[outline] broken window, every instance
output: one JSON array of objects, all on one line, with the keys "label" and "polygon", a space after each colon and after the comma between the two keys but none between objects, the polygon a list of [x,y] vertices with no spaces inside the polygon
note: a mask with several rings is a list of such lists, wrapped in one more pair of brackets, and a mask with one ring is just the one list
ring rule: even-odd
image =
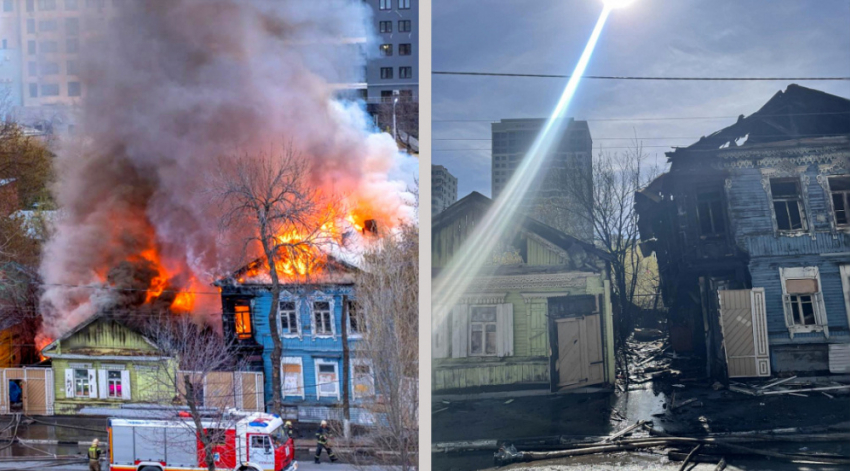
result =
[{"label": "broken window", "polygon": [[834,216],[836,225],[841,226],[846,226],[850,225],[850,215],[847,214],[850,209],[850,177],[844,176],[842,177],[829,177],[829,186],[833,204]]},{"label": "broken window", "polygon": [[246,304],[239,304],[234,307],[235,321],[235,330],[238,339],[250,339],[252,336],[252,328],[250,306]]},{"label": "broken window", "polygon": [[795,178],[785,178],[781,179],[770,179],[770,186],[772,195],[774,212],[776,217],[777,227],[779,231],[787,231],[806,230],[805,213],[800,189],[799,180]]},{"label": "broken window", "polygon": [[393,45],[391,44],[381,44],[379,49],[380,51],[380,55],[383,56],[392,56],[393,54]]},{"label": "broken window", "polygon": [[356,302],[352,301],[348,301],[348,316],[350,331],[351,334],[362,334],[366,332],[366,328],[365,321],[359,312]]},{"label": "broken window", "polygon": [[820,288],[819,271],[817,267],[801,267],[797,268],[780,268],[783,286],[783,296],[786,324],[792,336],[796,333],[818,331],[822,331],[828,336],[827,320],[823,298]]},{"label": "broken window", "polygon": [[703,235],[716,235],[725,233],[725,223],[721,193],[716,191],[697,194],[697,210],[701,233]]},{"label": "broken window", "polygon": [[330,309],[330,303],[326,301],[317,301],[313,303],[313,309],[315,332],[316,335],[333,335],[331,312]]},{"label": "broken window", "polygon": [[291,301],[280,302],[280,306],[281,332],[283,334],[298,334],[299,330],[298,325],[298,318],[296,308],[296,303]]},{"label": "broken window", "polygon": [[471,308],[470,319],[470,323],[469,356],[479,356],[496,355],[497,351],[497,318],[495,306],[477,306]]}]

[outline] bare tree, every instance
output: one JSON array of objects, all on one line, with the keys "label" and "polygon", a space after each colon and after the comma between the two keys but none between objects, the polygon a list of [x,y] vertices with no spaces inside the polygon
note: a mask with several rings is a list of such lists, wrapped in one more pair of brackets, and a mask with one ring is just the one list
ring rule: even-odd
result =
[{"label": "bare tree", "polygon": [[[190,421],[183,422],[190,433],[184,434],[187,449],[197,449],[197,439],[204,446],[204,460],[208,470],[215,471],[215,455],[219,447],[226,443],[226,430],[234,427],[240,416],[233,414],[231,410],[237,406],[235,393],[214,387],[211,395],[209,390],[215,383],[215,378],[226,372],[245,371],[247,365],[237,357],[237,349],[209,328],[198,326],[188,314],[176,317],[172,314],[166,314],[150,322],[144,330],[148,337],[154,340],[161,355],[173,360],[160,363],[151,376],[154,386],[153,390],[142,392],[143,398],[150,402],[170,405],[174,412],[181,411],[188,413]],[[181,442],[168,445],[184,446]]]},{"label": "bare tree", "polygon": [[593,161],[593,168],[591,172],[566,169],[556,176],[568,194],[568,204],[555,203],[556,209],[570,214],[583,224],[592,228],[596,244],[611,256],[610,266],[614,280],[614,294],[617,301],[618,315],[614,320],[618,358],[622,367],[626,367],[623,351],[630,328],[630,320],[634,305],[635,294],[640,276],[629,276],[629,273],[639,273],[641,260],[638,249],[639,235],[634,200],[635,192],[644,187],[658,175],[658,168],[647,166],[647,157],[639,141],[635,141],[632,147],[621,153],[600,153]]},{"label": "bare tree", "polygon": [[[358,308],[366,326],[366,333],[356,348],[355,356],[369,361],[374,382],[374,393],[366,402],[366,406],[375,418],[375,426],[370,438],[377,449],[382,451],[383,464],[405,470],[414,468],[418,451],[418,325],[419,277],[418,260],[419,254],[418,227],[406,224],[393,234],[387,234],[364,254],[363,268],[356,278]],[[355,389],[362,380],[367,381],[355,372]]]},{"label": "bare tree", "polygon": [[338,199],[311,184],[308,162],[289,144],[280,155],[243,155],[221,160],[215,189],[225,211],[221,224],[223,230],[251,227],[252,231],[245,238],[245,252],[254,244],[260,244],[265,262],[263,266],[271,282],[271,305],[268,315],[273,343],[272,356],[273,412],[281,414],[281,363],[283,348],[277,320],[281,287],[281,275],[294,277],[300,281],[309,281],[311,274],[323,269],[321,265],[326,258],[318,255],[337,242],[333,234],[326,229],[335,224],[338,214]]}]

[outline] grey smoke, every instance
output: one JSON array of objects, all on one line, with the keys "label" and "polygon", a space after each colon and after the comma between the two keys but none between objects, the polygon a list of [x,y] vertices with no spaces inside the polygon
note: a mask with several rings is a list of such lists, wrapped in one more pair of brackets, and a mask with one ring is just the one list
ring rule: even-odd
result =
[{"label": "grey smoke", "polygon": [[[124,3],[124,11],[108,21],[87,19],[85,25],[101,23],[101,33],[84,46],[81,138],[62,147],[57,158],[59,179],[53,191],[64,214],[47,246],[41,269],[47,288],[43,296],[45,335],[58,336],[101,307],[115,304],[114,294],[77,285],[99,286],[106,274],[123,262],[156,244],[180,286],[193,275],[203,283],[195,288],[214,293],[208,283],[238,263],[240,234],[220,238],[216,208],[210,205],[204,183],[217,157],[237,153],[273,152],[289,141],[313,162],[312,177],[316,183],[383,210],[382,218],[409,217],[412,213],[401,196],[407,184],[392,175],[412,169],[387,135],[374,134],[360,106],[333,101],[334,84],[361,82],[364,59],[355,46],[338,39],[371,38],[369,8],[363,2],[348,0],[301,1],[178,0],[158,1],[136,0]],[[220,304],[215,295],[198,296],[198,309],[215,319]]]}]

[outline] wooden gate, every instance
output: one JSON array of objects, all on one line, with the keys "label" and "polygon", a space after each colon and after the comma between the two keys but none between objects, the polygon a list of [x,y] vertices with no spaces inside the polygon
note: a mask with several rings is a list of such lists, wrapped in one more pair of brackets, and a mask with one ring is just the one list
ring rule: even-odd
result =
[{"label": "wooden gate", "polygon": [[561,390],[604,383],[604,364],[602,342],[601,317],[599,311],[599,301],[596,296],[568,296],[548,299],[549,308],[551,353],[550,363],[551,381],[550,387],[553,392]]},{"label": "wooden gate", "polygon": [[771,375],[763,288],[754,288],[750,290],[718,290],[720,307],[721,326],[728,373],[729,378],[740,377],[767,377]]},{"label": "wooden gate", "polygon": [[52,415],[54,411],[54,392],[53,371],[48,368],[3,368],[2,373],[2,379],[0,385],[0,414],[8,414],[14,412],[10,403],[10,394],[9,381],[16,381],[22,389],[22,406],[20,412],[32,415]]}]

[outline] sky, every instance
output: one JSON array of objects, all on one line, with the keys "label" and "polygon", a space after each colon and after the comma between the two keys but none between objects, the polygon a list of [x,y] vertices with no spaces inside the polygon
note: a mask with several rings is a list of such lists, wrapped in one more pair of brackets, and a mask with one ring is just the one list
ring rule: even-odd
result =
[{"label": "sky", "polygon": [[[612,12],[584,75],[734,77],[850,77],[850,0],[637,0],[630,7]],[[699,82],[584,80],[580,84],[566,115],[589,122],[595,153],[620,151],[637,137],[651,161],[663,167],[670,146],[686,146],[735,122],[738,115],[754,113],[776,93],[793,83],[850,98],[850,81],[821,81]],[[432,70],[545,74],[570,74],[602,10],[601,0],[432,0]],[[459,199],[475,190],[490,197],[490,122],[511,118],[540,118],[549,116],[565,86],[567,78],[474,77],[434,75],[432,83],[433,163],[446,166],[458,179]]]}]

